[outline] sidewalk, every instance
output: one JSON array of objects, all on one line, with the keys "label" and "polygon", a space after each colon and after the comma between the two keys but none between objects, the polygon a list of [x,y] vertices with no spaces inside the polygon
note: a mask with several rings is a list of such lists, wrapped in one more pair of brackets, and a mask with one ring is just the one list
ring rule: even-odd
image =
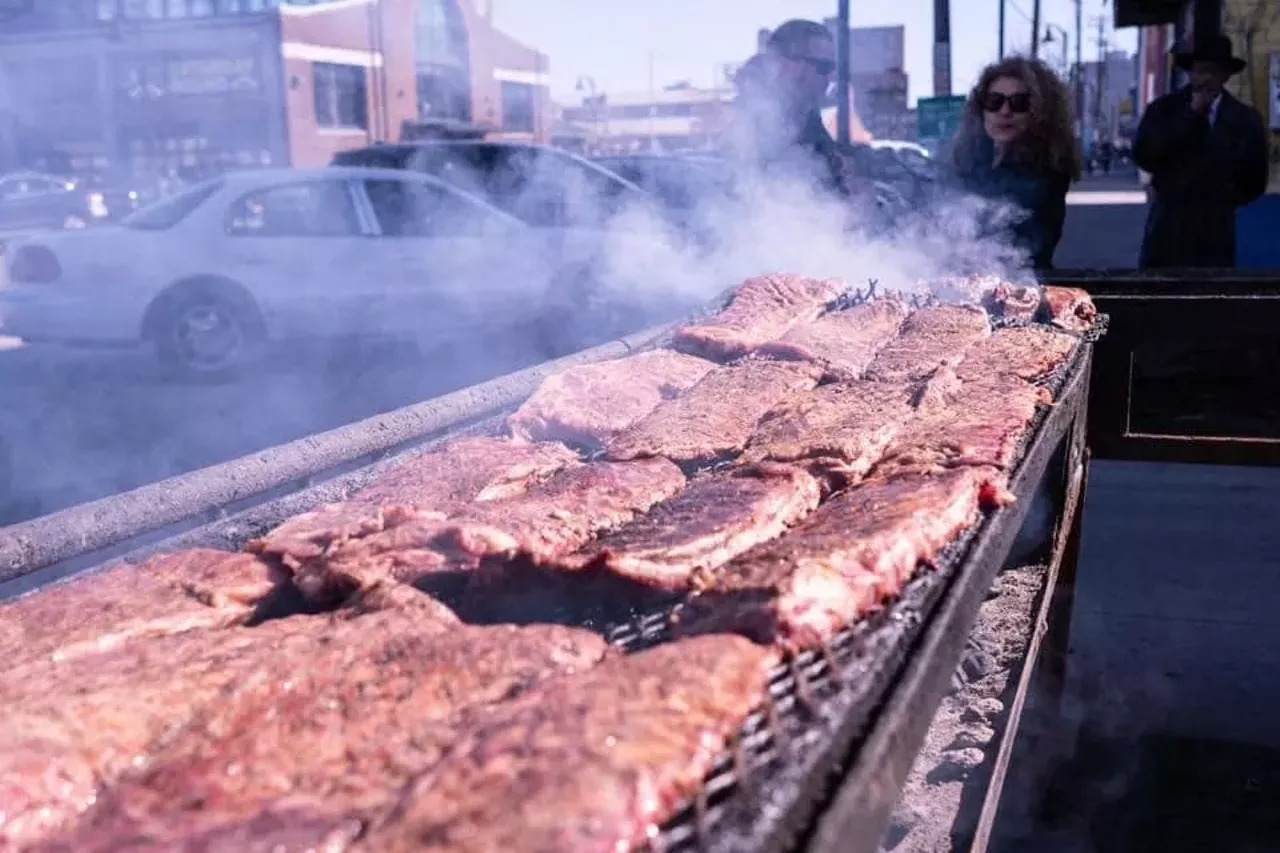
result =
[{"label": "sidewalk", "polygon": [[1109,174],[1086,175],[1069,192],[1067,199],[1068,205],[1146,205],[1147,197],[1139,182],[1137,172],[1132,169],[1119,169]]}]

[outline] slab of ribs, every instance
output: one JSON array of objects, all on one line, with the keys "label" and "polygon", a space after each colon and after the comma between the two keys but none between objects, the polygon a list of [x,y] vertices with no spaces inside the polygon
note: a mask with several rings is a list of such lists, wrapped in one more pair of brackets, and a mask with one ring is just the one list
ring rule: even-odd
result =
[{"label": "slab of ribs", "polygon": [[[507,418],[503,433],[447,440],[385,465],[345,499],[285,520],[235,552],[197,548],[114,565],[0,605],[0,850],[31,851],[594,851],[637,850],[696,793],[748,717],[765,703],[771,674],[785,657],[825,643],[889,603],[989,511],[1012,500],[1006,487],[1038,412],[1053,400],[1045,384],[1066,366],[1097,314],[1084,292],[966,279],[974,298],[965,304],[911,303],[890,294],[850,301],[841,282],[778,274],[744,281],[723,308],[677,329],[669,347],[556,372]],[[554,616],[547,592],[634,612],[655,600],[676,605],[670,639],[638,652],[608,645],[598,624]]]}]

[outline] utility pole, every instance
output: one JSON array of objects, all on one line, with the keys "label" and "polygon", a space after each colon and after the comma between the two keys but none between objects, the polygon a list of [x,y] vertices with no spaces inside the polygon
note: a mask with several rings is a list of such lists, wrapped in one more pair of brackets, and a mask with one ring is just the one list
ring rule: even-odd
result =
[{"label": "utility pole", "polygon": [[1076,116],[1080,129],[1081,143],[1083,147],[1084,131],[1085,113],[1082,48],[1083,44],[1083,0],[1075,0],[1075,42],[1076,46],[1075,65],[1075,86]]},{"label": "utility pole", "polygon": [[950,0],[934,0],[934,55],[933,60],[934,82],[934,96],[939,97],[950,96],[952,91],[951,67],[950,20],[949,10]]},{"label": "utility pole", "polygon": [[850,0],[839,0],[838,5],[836,31],[837,69],[837,86],[836,91],[837,105],[837,141],[844,144],[850,143],[851,129],[850,102],[851,98],[850,61]]},{"label": "utility pole", "polygon": [[1006,8],[1007,6],[1006,0],[998,0],[998,17],[999,21],[998,46],[998,58],[1003,60],[1005,53]]},{"label": "utility pole", "polygon": [[1031,45],[1030,50],[1032,59],[1038,58],[1040,38],[1041,20],[1041,0],[1034,0],[1033,4]]},{"label": "utility pole", "polygon": [[1100,130],[1103,125],[1103,105],[1106,80],[1107,63],[1106,58],[1108,47],[1108,43],[1105,30],[1106,18],[1099,15],[1096,19],[1097,31],[1097,48],[1098,52],[1097,67],[1095,77],[1095,86],[1093,110],[1093,117],[1094,127]]}]

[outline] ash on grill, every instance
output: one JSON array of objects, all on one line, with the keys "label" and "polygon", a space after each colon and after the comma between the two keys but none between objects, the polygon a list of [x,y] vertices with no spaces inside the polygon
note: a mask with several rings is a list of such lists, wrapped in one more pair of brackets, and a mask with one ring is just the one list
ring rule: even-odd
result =
[{"label": "ash on grill", "polygon": [[908,777],[881,848],[884,853],[938,853],[969,848],[988,776],[983,772],[993,759],[992,748],[1007,723],[1006,708],[1013,692],[1017,665],[1026,656],[1034,623],[1035,605],[1044,588],[1047,572],[1045,566],[1030,566],[1002,571],[981,611],[969,641],[969,649],[953,683],[953,690],[940,704],[918,757]]}]

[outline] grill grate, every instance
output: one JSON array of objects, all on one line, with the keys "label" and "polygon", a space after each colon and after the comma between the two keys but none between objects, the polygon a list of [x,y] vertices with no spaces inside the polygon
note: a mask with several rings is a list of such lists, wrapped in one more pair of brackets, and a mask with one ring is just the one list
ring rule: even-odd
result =
[{"label": "grill grate", "polygon": [[[750,715],[736,736],[728,753],[714,766],[696,795],[682,805],[667,822],[651,831],[649,853],[730,853],[747,849],[764,853],[792,850],[826,793],[831,773],[845,758],[848,747],[863,737],[936,605],[964,564],[971,546],[991,517],[986,512],[977,522],[941,551],[934,565],[922,565],[897,598],[837,635],[825,646],[790,657],[773,672],[765,705]],[[629,653],[669,641],[680,603],[658,612],[645,614],[607,631],[610,642]],[[1088,345],[1105,331],[1105,317],[1091,333],[1074,335],[1082,340],[1060,367],[1040,382],[1058,403],[1068,381],[1086,364]],[[1019,443],[1015,472],[1042,436],[1052,406],[1042,406]],[[1036,325],[1025,321],[1006,321],[1002,325]]]},{"label": "grill grate", "polygon": [[[982,523],[974,525],[940,553],[937,565],[922,565],[897,599],[840,633],[824,646],[791,656],[772,672],[767,701],[747,718],[726,755],[716,763],[696,795],[681,806],[669,821],[652,833],[649,846],[652,853],[728,853],[741,850],[774,851],[788,850],[803,826],[795,824],[797,801],[816,803],[821,796],[826,771],[838,761],[838,746],[863,734],[923,625],[960,566]],[[627,652],[637,651],[667,641],[678,606],[612,630],[609,640]]]}]

